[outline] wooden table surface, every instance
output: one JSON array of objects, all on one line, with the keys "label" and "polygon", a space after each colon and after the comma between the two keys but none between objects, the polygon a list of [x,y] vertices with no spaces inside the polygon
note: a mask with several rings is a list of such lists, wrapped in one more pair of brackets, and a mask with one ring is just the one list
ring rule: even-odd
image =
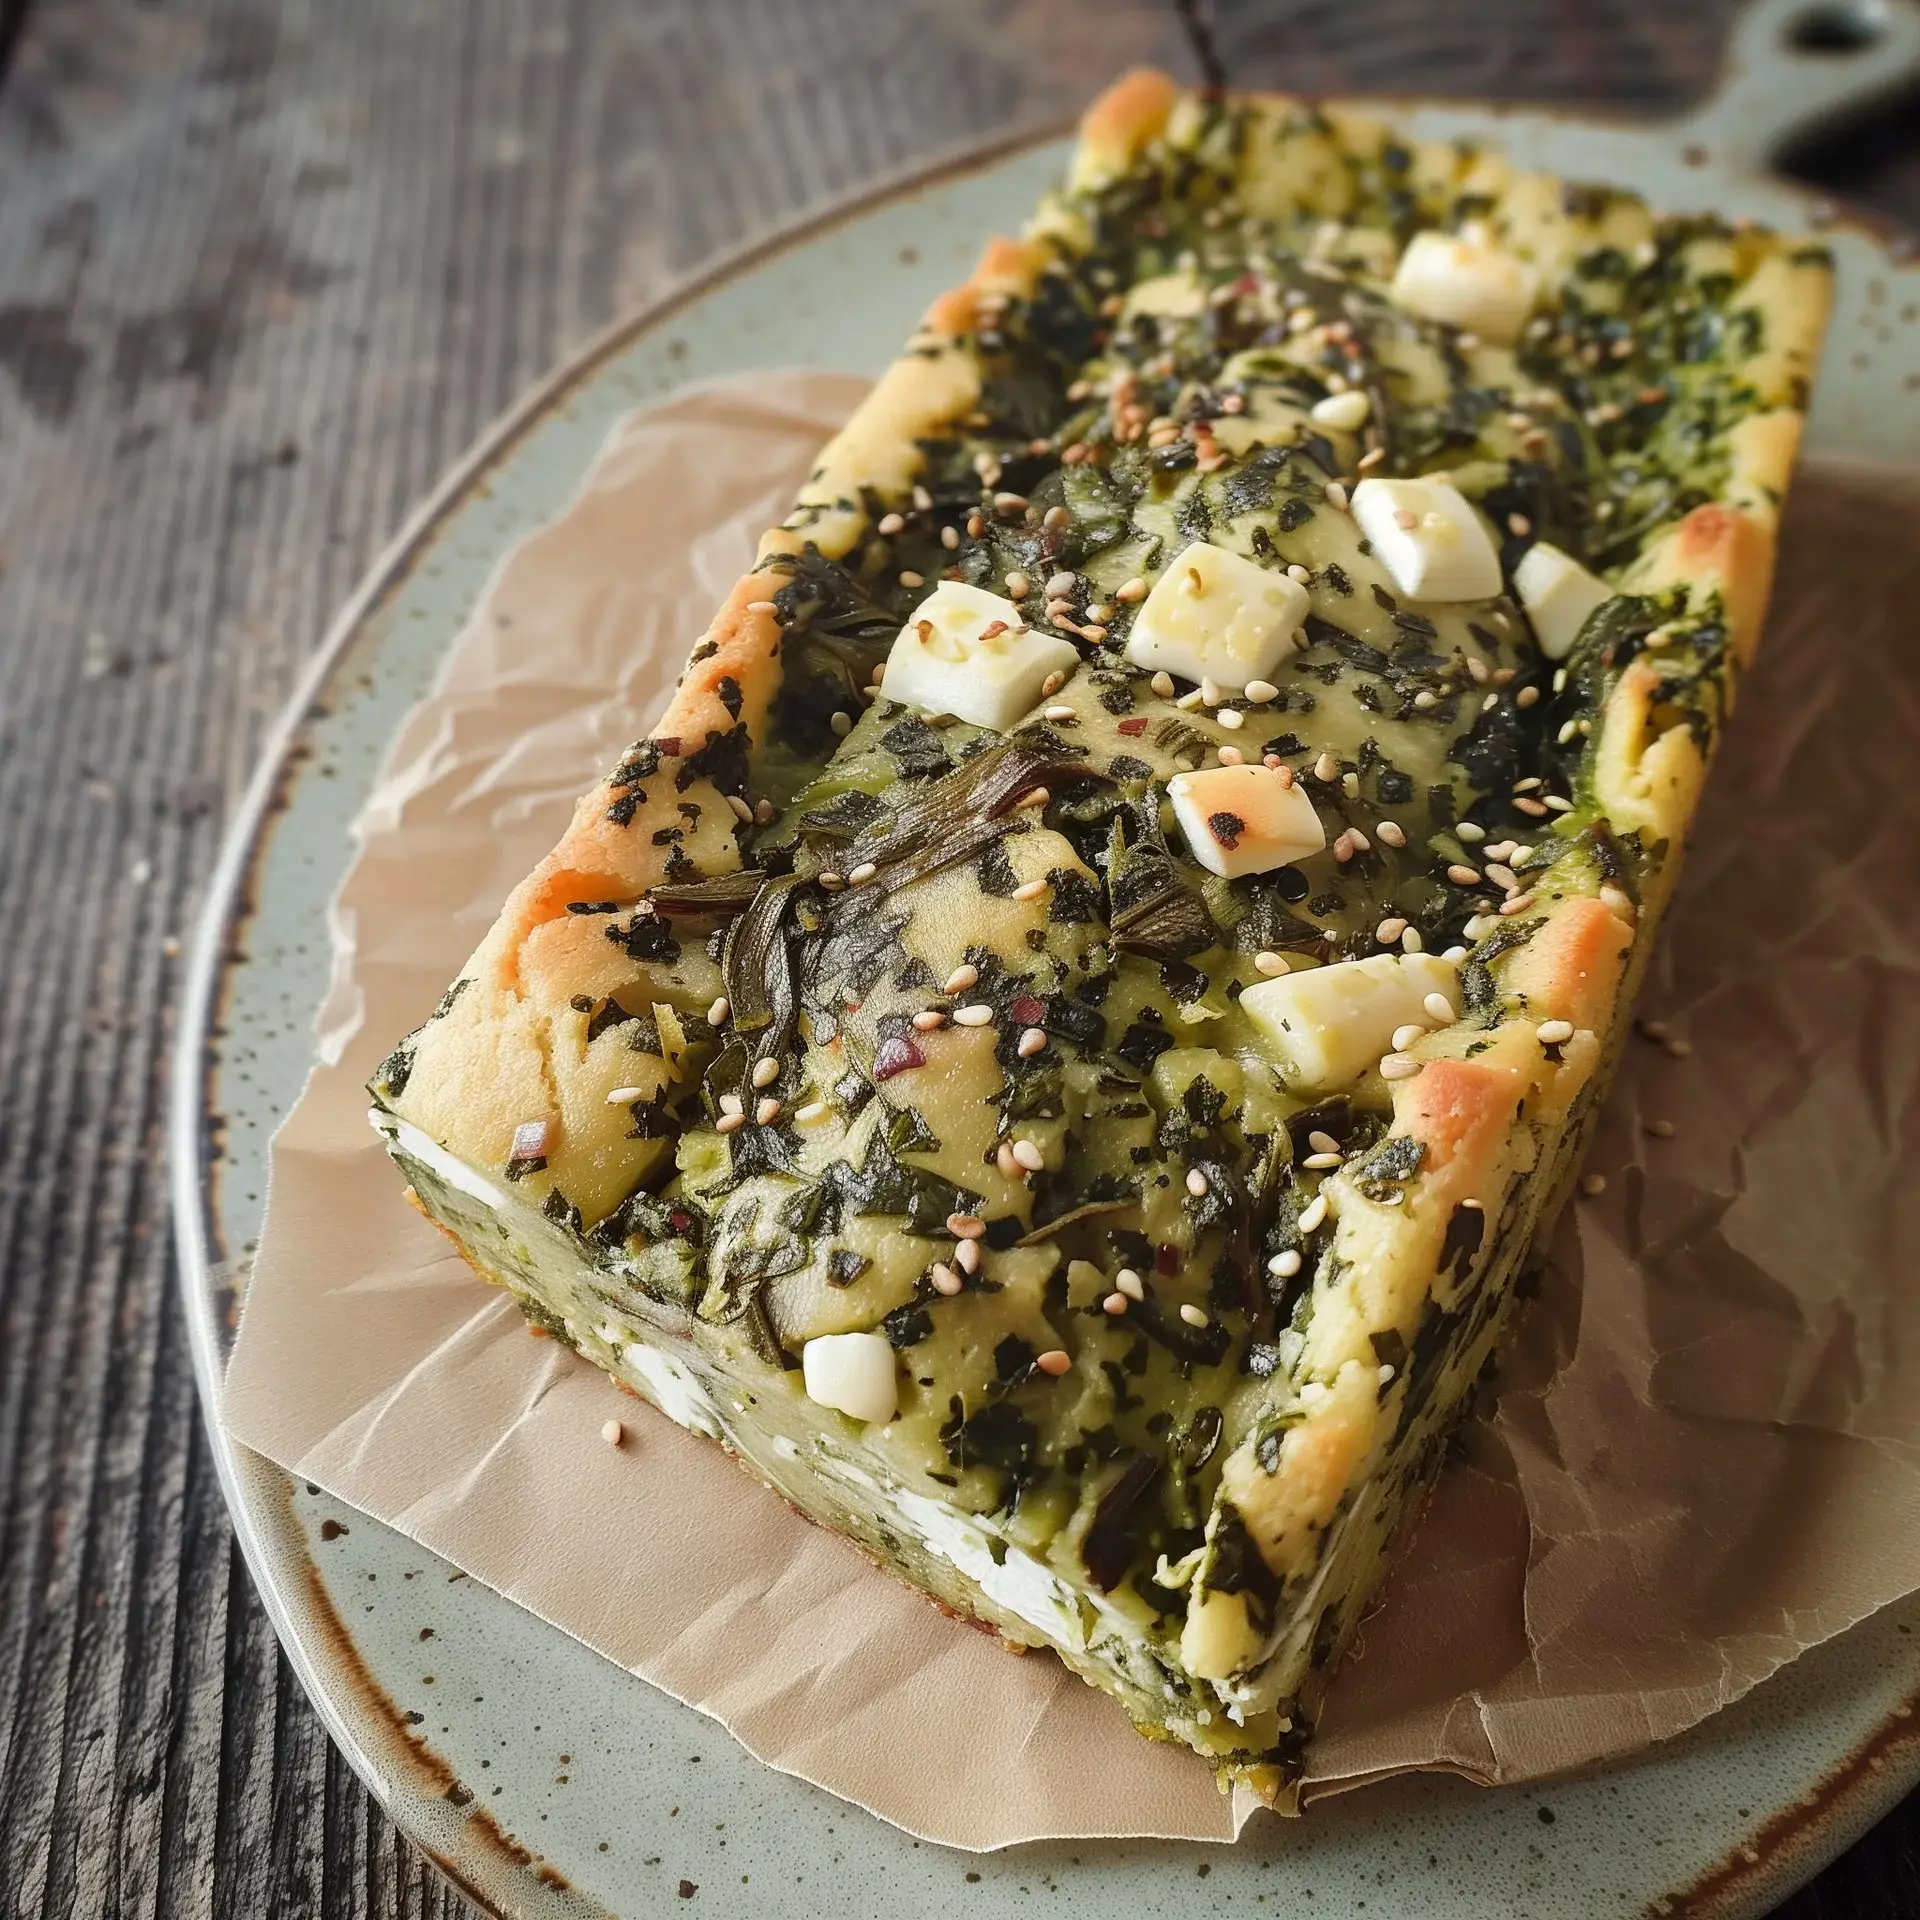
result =
[{"label": "wooden table surface", "polygon": [[[0,0],[0,909],[14,929],[0,974],[0,1080],[12,1118],[0,1131],[0,1915],[436,1916],[470,1911],[395,1833],[328,1742],[280,1656],[232,1543],[200,1425],[170,1266],[163,1169],[163,1073],[182,937],[266,729],[340,602],[415,500],[514,396],[594,330],[716,252],[886,171],[992,131],[1062,117],[1125,63],[1149,57],[1194,70],[1173,0],[185,0]],[[1213,0],[1219,52],[1233,79],[1315,90],[1405,90],[1678,108],[1709,84],[1732,6],[1661,0]],[[1798,1920],[1920,1915],[1920,1795],[1780,1910]],[[1819,163],[1838,189],[1920,226],[1920,112],[1839,142]]]}]

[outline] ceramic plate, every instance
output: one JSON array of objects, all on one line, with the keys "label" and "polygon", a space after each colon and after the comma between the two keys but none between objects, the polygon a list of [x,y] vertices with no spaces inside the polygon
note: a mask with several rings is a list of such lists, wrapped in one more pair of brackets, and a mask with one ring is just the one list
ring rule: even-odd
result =
[{"label": "ceramic plate", "polygon": [[[267,1140],[300,1089],[328,963],[327,907],[352,853],[348,827],[403,715],[422,693],[500,555],[564,506],[612,422],[692,380],[777,363],[878,371],[929,298],[967,271],[984,235],[1017,223],[1062,164],[1066,142],[1050,134],[943,165],[745,254],[594,344],[502,422],[413,521],[343,615],[280,732],[216,876],[183,1013],[172,1135],[182,1272],[201,1386],[238,1537],[288,1655],[338,1744],[400,1825],[486,1908],[512,1914],[650,1913],[675,1896],[737,1915],[934,1912],[956,1902],[982,1920],[1043,1906],[1057,1916],[1175,1913],[1196,1903],[1330,1916],[1413,1912],[1439,1920],[1629,1913],[1756,1914],[1834,1855],[1920,1777],[1920,1600],[1901,1605],[1817,1651],[1690,1736],[1632,1765],[1540,1789],[1491,1791],[1417,1777],[1321,1806],[1302,1822],[1257,1821],[1234,1848],[1159,1843],[1035,1845],[977,1857],[926,1845],[753,1760],[720,1729],[378,1524],[300,1485],[220,1432],[218,1384],[262,1207]],[[1598,126],[1537,113],[1401,103],[1392,110],[1421,133],[1492,138],[1528,164],[1633,185],[1667,208],[1716,208],[1804,226],[1823,213],[1761,170],[1767,151],[1797,125],[1908,76],[1920,61],[1920,13],[1862,9],[1846,56],[1794,52],[1796,10],[1772,0],[1746,16],[1722,92],[1684,124]],[[1901,459],[1920,443],[1920,381],[1894,330],[1915,320],[1920,271],[1863,228],[1834,223],[1841,302],[1812,431],[1821,449]]]}]

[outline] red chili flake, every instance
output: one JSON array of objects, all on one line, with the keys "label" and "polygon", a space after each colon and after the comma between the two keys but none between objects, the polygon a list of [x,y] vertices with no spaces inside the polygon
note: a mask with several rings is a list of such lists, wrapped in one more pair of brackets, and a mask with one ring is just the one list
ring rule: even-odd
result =
[{"label": "red chili flake", "polygon": [[1148,724],[1148,716],[1137,716],[1119,721],[1116,729],[1118,733],[1132,737],[1139,736],[1145,732]]},{"label": "red chili flake", "polygon": [[1231,285],[1231,292],[1237,296],[1244,296],[1257,292],[1259,285],[1258,277],[1250,271],[1242,273]]},{"label": "red chili flake", "polygon": [[681,740],[679,736],[665,736],[657,739],[654,743],[662,757],[678,757],[681,751]]},{"label": "red chili flake", "polygon": [[683,1210],[675,1209],[669,1214],[669,1224],[672,1230],[676,1233],[684,1232],[691,1222],[691,1216]]},{"label": "red chili flake", "polygon": [[882,1041],[875,1055],[872,1077],[875,1082],[883,1081],[901,1072],[924,1066],[925,1056],[914,1042],[901,1035],[893,1035]]},{"label": "red chili flake", "polygon": [[1175,1243],[1161,1243],[1156,1247],[1155,1264],[1157,1273],[1163,1277],[1175,1277],[1180,1273],[1183,1262],[1180,1248]]},{"label": "red chili flake", "polygon": [[1021,994],[1010,1003],[1009,1012],[1012,1021],[1023,1027],[1033,1027],[1042,1024],[1046,1010],[1043,1002],[1031,995]]}]

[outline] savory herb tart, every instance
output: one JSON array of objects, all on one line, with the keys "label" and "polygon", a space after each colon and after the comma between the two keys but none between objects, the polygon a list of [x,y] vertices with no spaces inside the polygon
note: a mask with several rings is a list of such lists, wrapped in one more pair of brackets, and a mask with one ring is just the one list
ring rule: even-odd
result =
[{"label": "savory herb tart", "polygon": [[1531,1250],[1568,1187],[1720,726],[1755,643],[1829,284],[1824,251],[1712,218],[1658,218],[1630,195],[1517,173],[1493,151],[1403,140],[1370,119],[1273,98],[1200,98],[1143,72],[1093,106],[1067,183],[929,316],[822,461],[700,643],[665,717],[583,802],[426,1023],[379,1070],[373,1116],[426,1212],[533,1320],[947,1606],[1060,1656],[1131,1715],[1284,1805],[1320,1696],[1500,1339]]}]

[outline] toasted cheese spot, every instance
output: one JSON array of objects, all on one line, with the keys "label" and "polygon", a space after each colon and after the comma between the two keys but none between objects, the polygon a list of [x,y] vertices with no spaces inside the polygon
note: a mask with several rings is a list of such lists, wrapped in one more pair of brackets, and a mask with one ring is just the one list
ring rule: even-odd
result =
[{"label": "toasted cheese spot", "polygon": [[1503,986],[1521,999],[1529,1016],[1537,1021],[1564,1020],[1578,1029],[1598,1029],[1606,1020],[1634,934],[1631,927],[1599,900],[1582,896],[1563,900],[1539,927],[1530,941],[1507,959],[1502,972]]},{"label": "toasted cheese spot", "polygon": [[1237,1506],[1266,1566],[1283,1578],[1307,1565],[1315,1536],[1328,1525],[1373,1444],[1380,1420],[1375,1370],[1350,1362],[1318,1397],[1310,1413],[1286,1432],[1278,1451],[1277,1469],[1269,1475],[1251,1445],[1236,1451],[1223,1470],[1223,1493]]},{"label": "toasted cheese spot", "polygon": [[1473,1173],[1496,1149],[1525,1085],[1521,1074],[1511,1065],[1447,1058],[1432,1061],[1418,1077],[1394,1085],[1395,1132],[1413,1136],[1427,1148],[1422,1170],[1430,1180],[1451,1170]]},{"label": "toasted cheese spot", "polygon": [[1165,128],[1180,93],[1173,79],[1155,68],[1138,67],[1122,75],[1090,104],[1079,123],[1079,145],[1072,165],[1071,184],[1077,191],[1093,187],[1125,168]]}]

